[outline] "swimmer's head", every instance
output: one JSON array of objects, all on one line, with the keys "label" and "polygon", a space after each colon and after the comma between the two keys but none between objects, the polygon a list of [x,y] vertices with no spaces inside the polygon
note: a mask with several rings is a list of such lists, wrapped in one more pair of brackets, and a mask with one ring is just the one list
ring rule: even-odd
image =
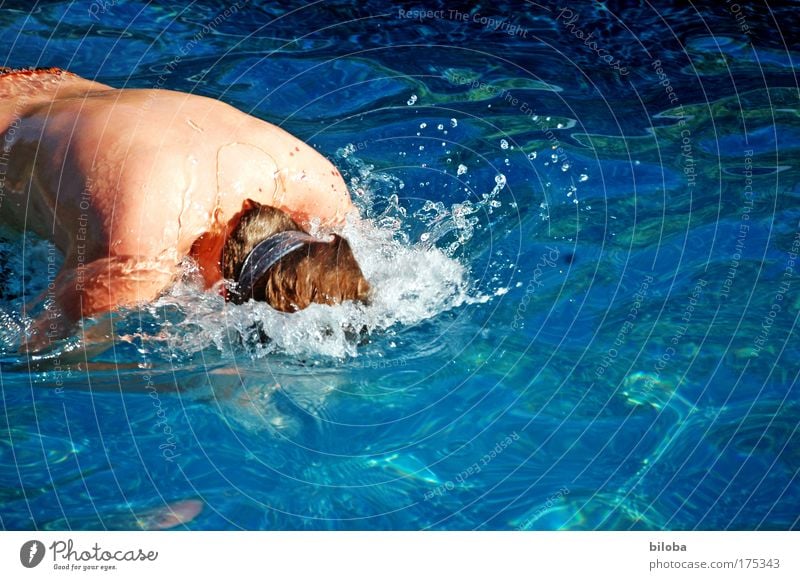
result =
[{"label": "swimmer's head", "polygon": [[293,312],[303,309],[313,303],[334,304],[350,300],[368,303],[370,286],[357,263],[348,241],[335,234],[326,239],[318,239],[304,233],[286,213],[280,210],[249,201],[237,224],[226,238],[221,255],[222,276],[236,283],[226,298],[235,303],[242,303],[252,299],[266,302],[278,311]]}]

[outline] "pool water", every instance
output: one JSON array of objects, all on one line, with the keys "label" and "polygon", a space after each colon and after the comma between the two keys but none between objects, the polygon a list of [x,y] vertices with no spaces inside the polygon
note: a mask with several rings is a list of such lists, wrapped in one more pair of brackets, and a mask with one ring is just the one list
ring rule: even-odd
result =
[{"label": "pool water", "polygon": [[800,29],[797,9],[720,3],[712,8],[628,7],[614,3],[430,3],[405,10],[384,2],[317,2],[295,8],[241,0],[236,4],[194,2],[181,9],[134,1],[6,3],[0,9],[1,66],[58,66],[117,87],[166,88],[215,97],[284,128],[317,147],[342,170],[365,219],[344,228],[376,292],[373,306],[319,306],[288,316],[253,303],[235,307],[197,289],[193,266],[158,303],[113,316],[113,347],[105,350],[72,338],[44,356],[24,357],[14,346],[28,323],[21,306],[42,292],[60,258],[45,240],[4,236],[0,352],[0,527],[7,529],[614,529],[789,529],[798,527],[800,453],[797,325],[800,291],[800,128],[795,39]]}]

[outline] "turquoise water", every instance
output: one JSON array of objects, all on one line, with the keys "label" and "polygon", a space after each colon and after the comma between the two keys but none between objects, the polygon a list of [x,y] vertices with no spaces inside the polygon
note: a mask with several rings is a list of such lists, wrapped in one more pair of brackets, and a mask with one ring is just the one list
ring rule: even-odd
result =
[{"label": "turquoise water", "polygon": [[798,9],[724,4],[698,12],[691,8],[495,3],[469,8],[432,3],[409,13],[385,3],[320,2],[293,10],[243,1],[237,6],[198,1],[181,10],[135,2],[55,2],[0,7],[0,45],[5,66],[58,66],[118,87],[163,87],[219,98],[312,142],[343,171],[369,224],[348,224],[346,232],[378,293],[373,307],[320,307],[282,316],[259,304],[233,307],[197,290],[189,263],[183,280],[154,305],[115,316],[112,349],[86,348],[75,338],[46,356],[27,358],[12,346],[26,325],[20,306],[47,287],[47,265],[61,260],[45,241],[8,235],[3,243],[0,382],[0,528],[25,529],[792,529],[800,516],[797,316],[800,308],[800,203],[797,57]]}]

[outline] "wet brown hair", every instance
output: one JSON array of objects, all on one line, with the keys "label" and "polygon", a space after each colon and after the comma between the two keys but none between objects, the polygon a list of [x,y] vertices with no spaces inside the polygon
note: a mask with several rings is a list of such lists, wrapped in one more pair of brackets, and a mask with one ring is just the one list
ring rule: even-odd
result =
[{"label": "wet brown hair", "polygon": [[[308,307],[311,303],[334,304],[349,300],[368,303],[370,287],[361,270],[346,239],[335,234],[332,242],[309,243],[279,260],[253,288],[253,296],[238,296],[229,294],[227,299],[238,303],[251,299],[265,301],[278,311],[293,312]],[[296,223],[283,211],[248,200],[239,221],[227,237],[221,255],[222,274],[227,279],[238,281],[246,257],[257,244],[272,235],[289,230],[302,231]]]}]

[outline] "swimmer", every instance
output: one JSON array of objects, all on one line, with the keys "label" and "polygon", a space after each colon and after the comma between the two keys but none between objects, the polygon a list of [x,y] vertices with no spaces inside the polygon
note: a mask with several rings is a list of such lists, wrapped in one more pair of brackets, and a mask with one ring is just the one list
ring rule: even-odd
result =
[{"label": "swimmer", "polygon": [[293,313],[314,303],[368,302],[370,289],[346,239],[334,234],[318,238],[307,233],[313,220],[329,230],[343,223],[348,213],[357,213],[341,175],[332,164],[308,145],[281,129],[214,99],[161,89],[115,89],[57,68],[29,70],[0,69],[0,224],[20,232],[30,231],[53,242],[65,257],[63,266],[50,287],[55,306],[36,321],[27,345],[33,351],[70,334],[82,318],[155,300],[175,279],[182,259],[190,255],[197,263],[206,288],[222,293],[229,302],[264,301],[277,310]]}]

